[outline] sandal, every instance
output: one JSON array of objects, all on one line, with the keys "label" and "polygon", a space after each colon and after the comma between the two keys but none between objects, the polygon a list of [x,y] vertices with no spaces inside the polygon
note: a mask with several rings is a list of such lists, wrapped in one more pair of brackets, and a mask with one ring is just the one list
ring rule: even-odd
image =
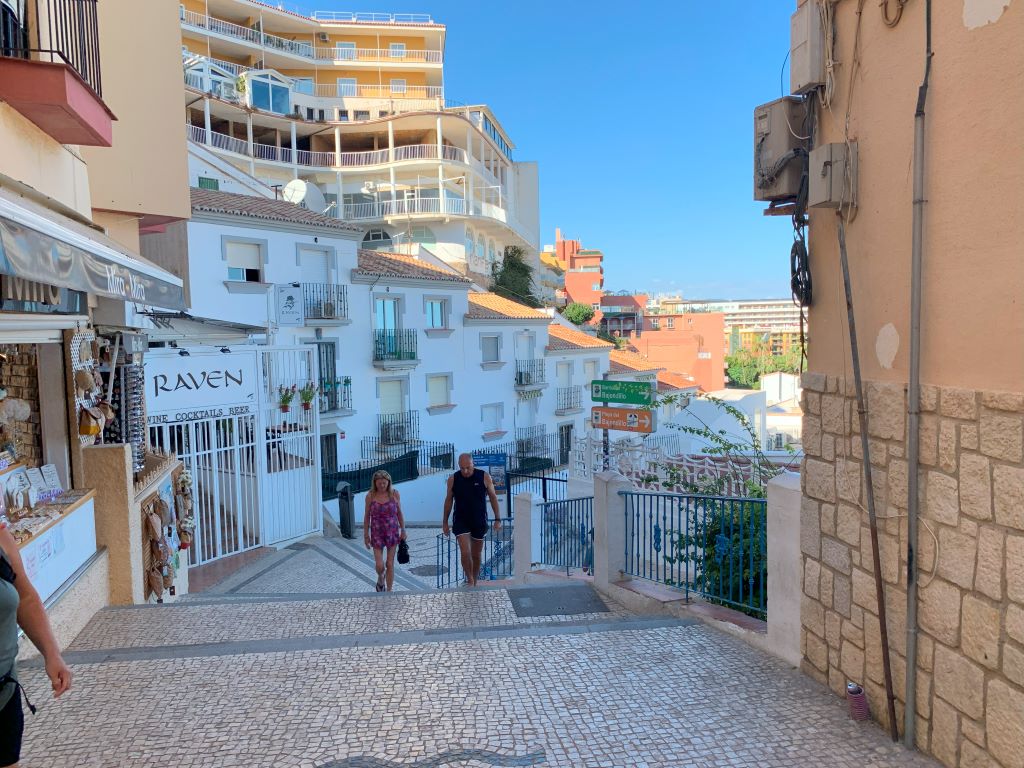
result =
[{"label": "sandal", "polygon": [[385,587],[383,576],[379,576],[376,585],[376,592],[380,592],[384,591]]}]

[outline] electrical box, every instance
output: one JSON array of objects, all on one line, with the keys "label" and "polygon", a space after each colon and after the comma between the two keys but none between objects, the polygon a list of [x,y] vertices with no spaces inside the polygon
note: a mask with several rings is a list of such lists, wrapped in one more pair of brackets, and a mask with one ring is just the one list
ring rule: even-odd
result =
[{"label": "electrical box", "polygon": [[803,0],[796,11],[791,17],[791,37],[790,68],[791,94],[805,94],[825,84],[825,44],[821,12],[818,0]]},{"label": "electrical box", "polygon": [[758,201],[781,201],[795,199],[798,195],[807,155],[803,151],[807,138],[802,136],[808,106],[798,97],[788,96],[757,107],[754,112],[754,199]]},{"label": "electrical box", "polygon": [[837,143],[826,144],[811,151],[809,159],[808,207],[829,208],[846,208],[856,206],[857,202],[858,151],[856,141],[849,144]]}]

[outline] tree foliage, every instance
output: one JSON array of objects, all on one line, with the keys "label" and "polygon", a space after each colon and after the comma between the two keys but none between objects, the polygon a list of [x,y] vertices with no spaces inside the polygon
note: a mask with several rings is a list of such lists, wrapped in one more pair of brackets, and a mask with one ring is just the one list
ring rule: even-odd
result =
[{"label": "tree foliage", "polygon": [[574,302],[566,306],[563,312],[563,316],[575,325],[581,325],[590,321],[594,316],[595,312],[592,306],[578,302]]},{"label": "tree foliage", "polygon": [[762,376],[770,373],[779,372],[798,374],[804,369],[805,365],[799,349],[794,348],[781,355],[773,355],[765,344],[759,344],[751,348],[741,348],[725,358],[730,383],[741,388],[756,389]]},{"label": "tree foliage", "polygon": [[533,294],[533,268],[527,263],[524,250],[517,246],[507,246],[504,251],[504,257],[500,268],[496,267],[494,271],[492,288],[493,292],[503,297],[537,309],[543,305]]}]

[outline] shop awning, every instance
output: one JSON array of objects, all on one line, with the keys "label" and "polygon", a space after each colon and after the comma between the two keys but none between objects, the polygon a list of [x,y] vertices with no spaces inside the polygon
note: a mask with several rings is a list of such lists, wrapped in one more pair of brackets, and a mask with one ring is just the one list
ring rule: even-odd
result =
[{"label": "shop awning", "polygon": [[0,187],[0,273],[39,283],[76,290],[133,303],[172,309],[184,309],[184,292],[179,278],[134,254],[95,228],[52,209],[7,187]]}]

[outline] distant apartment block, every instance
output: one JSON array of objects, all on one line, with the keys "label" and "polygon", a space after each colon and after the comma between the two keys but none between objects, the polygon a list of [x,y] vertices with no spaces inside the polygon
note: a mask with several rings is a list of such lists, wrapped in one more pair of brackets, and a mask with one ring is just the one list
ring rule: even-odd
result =
[{"label": "distant apartment block", "polygon": [[686,299],[677,296],[653,298],[648,304],[647,310],[650,315],[668,315],[684,313],[721,313],[724,317],[724,331],[728,352],[732,353],[741,348],[750,349],[767,345],[772,355],[784,354],[799,345],[801,325],[800,310],[790,299],[718,300]]},{"label": "distant apartment block", "polygon": [[650,314],[642,316],[643,333],[635,334],[630,340],[632,346],[642,357],[666,370],[690,376],[703,391],[708,392],[723,389],[725,385],[724,360],[726,349],[724,338],[724,314],[715,312],[700,313]]}]

